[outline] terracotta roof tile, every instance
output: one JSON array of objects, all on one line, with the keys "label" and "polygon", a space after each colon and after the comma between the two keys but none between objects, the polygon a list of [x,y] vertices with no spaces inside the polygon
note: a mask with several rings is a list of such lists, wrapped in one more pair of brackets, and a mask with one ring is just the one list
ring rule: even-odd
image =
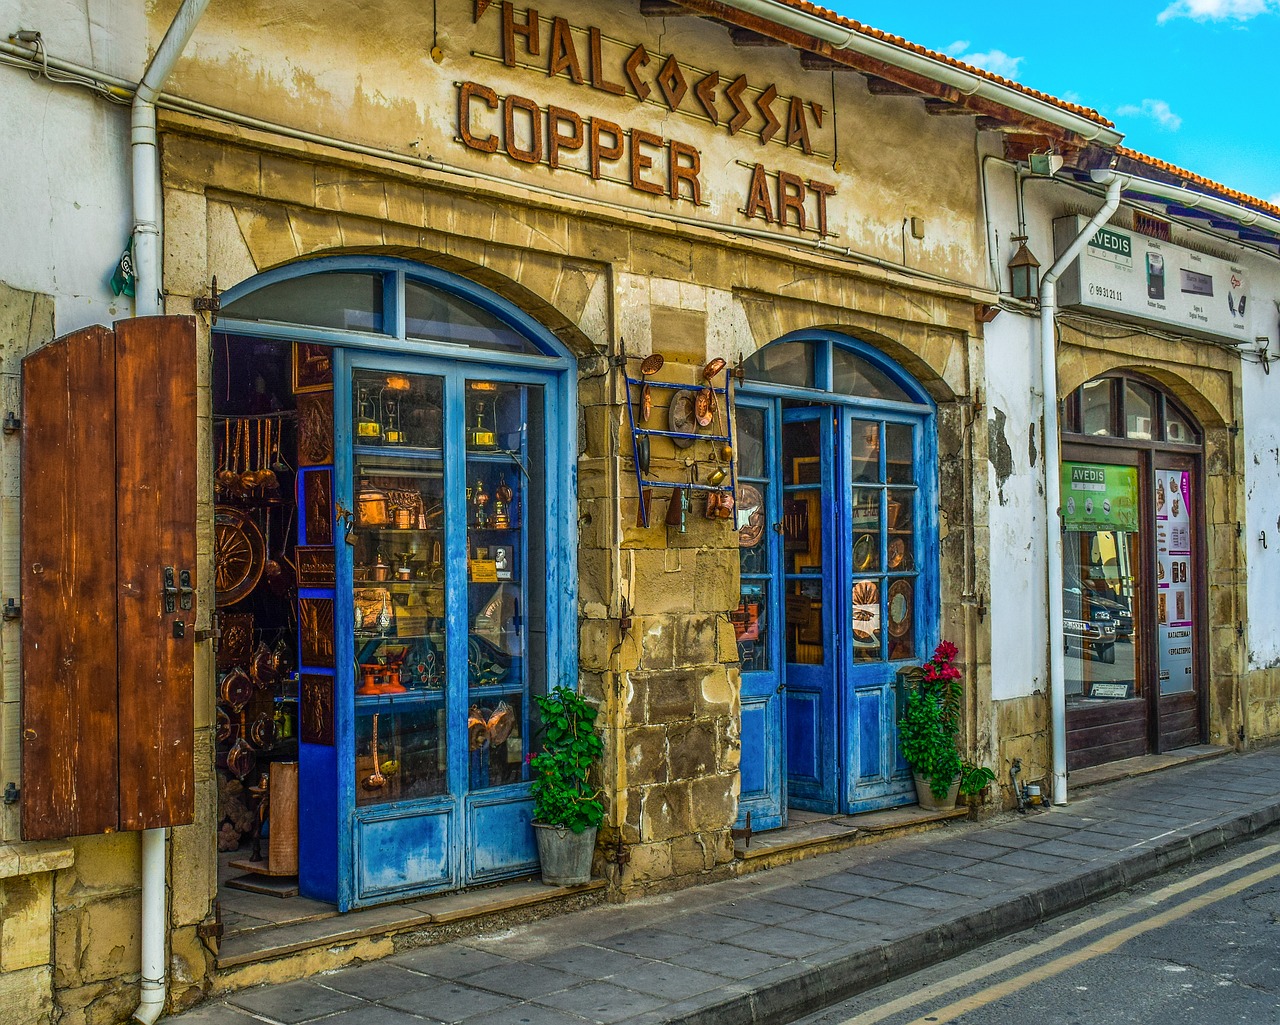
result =
[{"label": "terracotta roof tile", "polygon": [[1184,181],[1201,189],[1249,206],[1270,215],[1280,217],[1280,206],[1225,186],[1212,180],[1155,157],[1150,156],[1126,147],[1119,146],[1114,150],[1117,155],[1154,168],[1183,179]]},{"label": "terracotta roof tile", "polygon": [[949,65],[1075,114],[1108,128],[1115,128],[1114,123],[1104,117],[1096,110],[1063,100],[949,56],[910,42],[900,37],[871,27],[804,0],[778,0],[784,5],[821,18],[833,24],[852,29],[863,35],[894,45],[921,56]]}]

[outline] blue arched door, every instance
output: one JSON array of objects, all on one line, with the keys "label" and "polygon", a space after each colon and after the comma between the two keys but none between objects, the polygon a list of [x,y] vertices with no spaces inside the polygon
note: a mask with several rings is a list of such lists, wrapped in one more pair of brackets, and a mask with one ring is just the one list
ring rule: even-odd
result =
[{"label": "blue arched door", "polygon": [[922,659],[935,639],[938,611],[935,407],[925,392],[891,360],[845,336],[819,331],[780,339],[749,358],[737,408],[742,599],[735,619],[742,673],[742,738],[740,820],[750,811],[756,830],[784,825],[788,806],[835,815],[908,803],[914,790],[897,748],[894,684],[897,670]]},{"label": "blue arched door", "polygon": [[299,445],[295,495],[299,511],[298,552],[329,567],[298,588],[299,658],[299,880],[303,893],[347,908],[498,880],[536,869],[528,765],[539,735],[534,696],[577,680],[575,482],[576,422],[573,359],[550,333],[501,298],[455,275],[398,260],[341,258],[290,266],[253,280],[229,294],[217,329],[224,335],[292,342]]}]

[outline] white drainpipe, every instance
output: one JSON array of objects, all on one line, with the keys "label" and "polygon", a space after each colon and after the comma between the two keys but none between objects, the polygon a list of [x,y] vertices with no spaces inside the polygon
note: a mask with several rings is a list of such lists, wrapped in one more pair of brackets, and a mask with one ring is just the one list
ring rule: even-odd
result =
[{"label": "white drainpipe", "polygon": [[136,89],[131,112],[131,140],[134,226],[133,230],[135,275],[135,316],[156,315],[162,313],[159,240],[159,175],[155,102],[210,0],[184,0]]},{"label": "white drainpipe", "polygon": [[[137,87],[131,110],[131,143],[134,226],[133,230],[135,277],[135,316],[157,315],[162,313],[159,208],[160,179],[157,148],[156,99],[207,6],[209,0],[184,0]],[[165,845],[166,829],[157,827],[142,832],[141,990],[139,1005],[132,1016],[143,1025],[153,1025],[164,1011],[167,987],[166,962],[167,918]]]},{"label": "white drainpipe", "polygon": [[1053,804],[1065,804],[1067,774],[1066,739],[1063,574],[1060,479],[1060,450],[1057,399],[1058,392],[1056,354],[1056,280],[1077,257],[1088,241],[1113,215],[1118,207],[1123,184],[1114,175],[1108,184],[1105,202],[1082,231],[1043,276],[1040,291],[1040,317],[1043,403],[1043,435],[1048,544],[1048,591],[1050,691],[1053,763]]}]

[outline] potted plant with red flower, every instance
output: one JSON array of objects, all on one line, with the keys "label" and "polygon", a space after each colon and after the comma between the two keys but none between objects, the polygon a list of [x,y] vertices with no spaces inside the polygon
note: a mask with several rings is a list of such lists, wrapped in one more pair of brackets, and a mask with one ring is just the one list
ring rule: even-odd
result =
[{"label": "potted plant with red flower", "polygon": [[902,672],[908,685],[898,726],[903,755],[913,771],[919,802],[922,808],[938,811],[955,807],[964,766],[957,743],[961,722],[962,672],[954,663],[959,649],[950,641],[941,641],[927,663]]}]

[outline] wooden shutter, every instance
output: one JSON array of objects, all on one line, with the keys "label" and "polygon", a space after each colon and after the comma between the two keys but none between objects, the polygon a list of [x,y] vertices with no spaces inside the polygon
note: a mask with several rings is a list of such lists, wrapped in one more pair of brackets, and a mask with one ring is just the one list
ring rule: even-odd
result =
[{"label": "wooden shutter", "polygon": [[[192,318],[158,317],[121,321],[115,330],[94,327],[65,337],[25,358],[23,366],[22,540],[23,656],[22,832],[26,840],[182,824],[194,819],[193,677],[196,487],[195,323]],[[173,612],[165,611],[166,570],[172,570]]]},{"label": "wooden shutter", "polygon": [[23,362],[21,489],[22,686],[21,827],[25,839],[48,839],[113,830],[118,826],[117,773],[115,459],[115,335],[109,328],[94,327],[64,337],[27,356]]}]

